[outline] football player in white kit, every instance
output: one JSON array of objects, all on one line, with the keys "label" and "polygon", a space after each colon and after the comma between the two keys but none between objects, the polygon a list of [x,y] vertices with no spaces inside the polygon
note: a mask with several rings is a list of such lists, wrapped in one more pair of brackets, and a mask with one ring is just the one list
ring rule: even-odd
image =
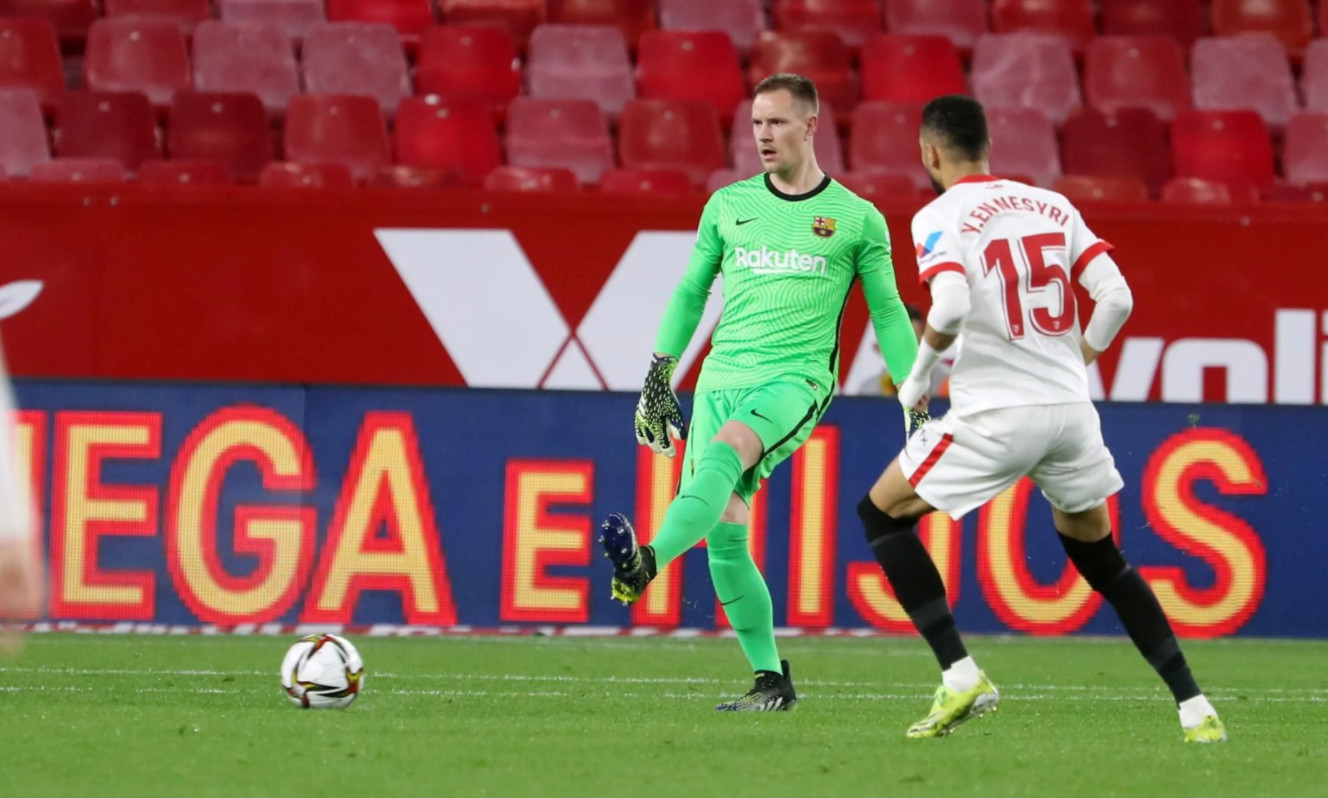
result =
[{"label": "football player in white kit", "polygon": [[43,572],[38,555],[34,512],[27,480],[19,473],[13,424],[15,406],[12,391],[4,364],[0,358],[0,654],[16,652],[20,639],[17,629],[8,624],[34,617],[39,610],[43,589]]},{"label": "football player in white kit", "polygon": [[[940,196],[916,214],[912,227],[922,281],[931,287],[932,305],[913,371],[898,389],[902,405],[926,409],[928,377],[940,353],[960,339],[951,379],[951,410],[916,430],[858,507],[866,536],[902,607],[933,650],[944,674],[930,713],[907,731],[910,738],[943,736],[963,722],[995,709],[1000,695],[968,653],[955,626],[938,570],[914,530],[918,519],[937,509],[959,519],[1029,475],[1050,502],[1061,543],[1086,582],[1113,606],[1132,641],[1174,693],[1186,741],[1217,742],[1227,739],[1222,722],[1195,682],[1168,621],[1151,588],[1123,558],[1112,537],[1106,499],[1124,486],[1101,434],[1099,418],[1090,399],[1086,366],[1108,347],[1132,311],[1133,297],[1106,244],[1091,232],[1074,206],[1060,194],[991,176],[988,163],[990,140],[982,105],[964,96],[945,96],[925,106],[920,139],[923,162]],[[1096,307],[1081,334],[1072,280],[1085,286]]]}]

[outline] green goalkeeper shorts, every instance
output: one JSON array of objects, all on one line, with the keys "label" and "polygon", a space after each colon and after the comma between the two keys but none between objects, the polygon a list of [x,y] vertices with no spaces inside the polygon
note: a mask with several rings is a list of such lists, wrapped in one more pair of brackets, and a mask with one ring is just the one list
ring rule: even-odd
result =
[{"label": "green goalkeeper shorts", "polygon": [[764,452],[760,461],[742,475],[734,490],[749,505],[761,482],[772,473],[776,466],[791,456],[809,437],[829,404],[831,396],[828,389],[816,387],[804,380],[793,378],[750,388],[716,390],[695,394],[679,490],[688,484],[706,447],[727,421],[739,421],[755,431],[763,444]]}]

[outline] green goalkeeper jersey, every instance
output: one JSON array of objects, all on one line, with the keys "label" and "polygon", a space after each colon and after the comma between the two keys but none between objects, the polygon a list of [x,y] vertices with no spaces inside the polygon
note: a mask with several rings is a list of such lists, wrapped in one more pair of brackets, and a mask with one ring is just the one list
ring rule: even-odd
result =
[{"label": "green goalkeeper jersey", "polygon": [[701,216],[697,239],[686,274],[672,297],[658,335],[656,351],[679,357],[694,334],[716,276],[722,274],[724,308],[698,381],[697,392],[758,386],[781,378],[800,377],[833,390],[838,380],[841,320],[853,284],[860,279],[884,358],[897,385],[908,375],[916,355],[917,339],[895,285],[889,238],[884,218],[876,208],[827,176],[817,188],[800,196],[781,193],[764,174],[723,187],[711,196]]}]

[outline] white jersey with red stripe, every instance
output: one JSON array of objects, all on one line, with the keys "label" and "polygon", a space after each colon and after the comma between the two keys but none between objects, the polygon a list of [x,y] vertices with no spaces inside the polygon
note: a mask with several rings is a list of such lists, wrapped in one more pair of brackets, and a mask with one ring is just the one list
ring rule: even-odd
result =
[{"label": "white jersey with red stripe", "polygon": [[998,408],[1091,401],[1085,364],[1080,348],[1081,331],[1073,285],[1090,260],[1112,248],[1092,233],[1070,201],[1056,192],[990,176],[972,176],[961,180],[915,215],[912,226],[921,282],[926,283],[944,270],[964,274],[970,288],[971,310],[959,334],[958,353],[951,376],[950,392],[953,414],[963,416]]}]

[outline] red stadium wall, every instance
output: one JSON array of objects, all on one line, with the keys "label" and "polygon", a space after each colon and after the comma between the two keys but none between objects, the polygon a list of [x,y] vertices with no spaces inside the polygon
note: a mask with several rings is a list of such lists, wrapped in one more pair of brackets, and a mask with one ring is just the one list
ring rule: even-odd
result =
[{"label": "red stadium wall", "polygon": [[[701,201],[693,198],[642,200],[588,196],[574,198],[372,190],[296,192],[195,188],[162,192],[134,187],[22,186],[0,185],[0,314],[11,370],[19,376],[301,383],[438,385],[635,389],[664,302],[686,261]],[[1253,211],[1150,206],[1089,208],[1085,215],[1098,233],[1111,242],[1136,294],[1136,308],[1121,345],[1103,359],[1100,394],[1118,400],[1328,403],[1328,301],[1318,257],[1328,239],[1328,208],[1269,204]],[[900,286],[906,300],[925,305],[925,292],[917,284],[908,224],[915,206],[884,206],[895,243]],[[867,328],[866,308],[856,296],[844,323],[845,379],[851,381]],[[693,373],[701,351],[688,355]]]}]

